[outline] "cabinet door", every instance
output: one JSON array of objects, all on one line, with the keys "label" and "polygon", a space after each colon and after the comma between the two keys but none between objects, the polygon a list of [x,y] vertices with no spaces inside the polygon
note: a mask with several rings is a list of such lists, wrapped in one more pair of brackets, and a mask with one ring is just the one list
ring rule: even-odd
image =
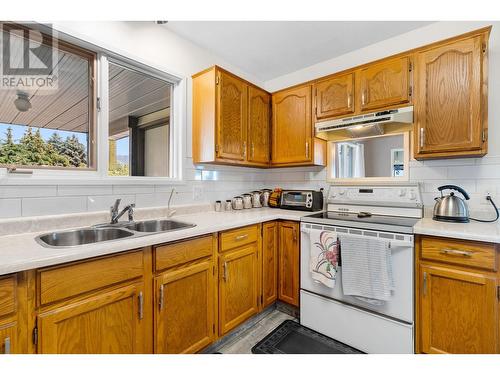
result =
[{"label": "cabinet door", "polygon": [[277,283],[278,271],[278,247],[279,243],[278,238],[278,226],[277,222],[269,222],[263,224],[263,233],[262,240],[263,244],[262,255],[263,273],[262,271],[263,299],[263,308],[273,303],[277,298],[277,293],[278,287]]},{"label": "cabinet door", "polygon": [[256,242],[248,245],[240,247],[222,254],[219,259],[219,334],[223,335],[250,317],[258,312],[259,304],[258,300],[259,298],[258,246]]},{"label": "cabinet door", "polygon": [[248,146],[249,150],[247,160],[250,162],[268,165],[270,154],[269,143],[270,137],[269,133],[270,129],[270,101],[271,103],[270,95],[266,92],[251,86],[249,86],[248,91]]},{"label": "cabinet door", "polygon": [[247,110],[247,84],[235,77],[222,71],[218,71],[218,108],[217,145],[216,149],[218,158],[236,160],[246,160]]},{"label": "cabinet door", "polygon": [[11,323],[0,326],[0,354],[15,354],[20,352],[18,345],[17,336],[18,327],[16,322]]},{"label": "cabinet door", "polygon": [[340,76],[336,76],[326,80],[315,83],[314,88],[316,104],[316,119],[324,119],[332,117],[354,113],[354,72]]},{"label": "cabinet door", "polygon": [[299,306],[299,276],[300,262],[299,233],[299,223],[293,222],[281,222],[279,225],[279,285],[278,296],[279,300],[283,301],[295,306]]},{"label": "cabinet door", "polygon": [[410,87],[409,72],[409,57],[402,57],[389,60],[369,66],[360,70],[360,80],[361,110],[365,111],[409,102]]},{"label": "cabinet door", "polygon": [[171,354],[188,353],[195,353],[211,343],[214,339],[215,329],[215,302],[216,298],[215,289],[214,266],[210,259],[201,263],[170,271],[156,278],[156,314],[155,319],[156,325],[155,334],[155,353],[167,353]]},{"label": "cabinet door", "polygon": [[496,285],[495,279],[485,274],[469,272],[447,267],[421,265],[420,270],[420,295],[421,345],[423,353],[497,353],[497,340],[496,336],[498,327]]},{"label": "cabinet door", "polygon": [[143,300],[142,283],[125,286],[78,301],[69,303],[46,312],[41,313],[38,317],[39,339],[38,353],[45,354],[119,354],[142,353],[144,347]]},{"label": "cabinet door", "polygon": [[482,59],[481,36],[420,52],[417,56],[416,114],[416,157],[428,154],[442,154],[448,157],[454,153],[463,154],[468,151],[481,150],[483,144],[482,103],[481,98],[482,78],[481,69]]},{"label": "cabinet door", "polygon": [[272,164],[278,164],[311,162],[313,149],[312,141],[313,132],[312,123],[312,85],[306,85],[276,93],[272,98],[273,127],[272,132]]}]

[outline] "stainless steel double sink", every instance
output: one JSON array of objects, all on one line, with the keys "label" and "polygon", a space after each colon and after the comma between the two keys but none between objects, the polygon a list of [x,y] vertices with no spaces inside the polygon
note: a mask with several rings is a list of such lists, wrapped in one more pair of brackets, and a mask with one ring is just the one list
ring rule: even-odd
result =
[{"label": "stainless steel double sink", "polygon": [[44,247],[56,248],[63,247],[73,247],[87,244],[138,237],[157,233],[174,231],[184,229],[195,227],[197,225],[168,219],[152,220],[133,222],[120,222],[116,224],[100,224],[96,226],[64,231],[53,232],[37,236],[35,240]]}]

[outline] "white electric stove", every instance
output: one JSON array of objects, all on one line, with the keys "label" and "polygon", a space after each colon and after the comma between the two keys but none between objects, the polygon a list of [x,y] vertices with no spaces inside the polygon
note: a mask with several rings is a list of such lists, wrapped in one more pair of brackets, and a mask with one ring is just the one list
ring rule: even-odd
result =
[{"label": "white electric stove", "polygon": [[[326,212],[303,217],[301,221],[301,247],[300,314],[301,324],[312,329],[367,353],[414,353],[414,243],[413,226],[423,215],[423,205],[418,183],[404,185],[366,186],[355,185],[331,186],[328,193]],[[334,232],[343,236],[365,236],[389,240],[391,249],[394,289],[390,300],[380,305],[374,305],[343,294],[341,268],[337,274],[336,286],[332,289],[314,281],[309,273],[310,250],[308,233],[311,228]]]}]

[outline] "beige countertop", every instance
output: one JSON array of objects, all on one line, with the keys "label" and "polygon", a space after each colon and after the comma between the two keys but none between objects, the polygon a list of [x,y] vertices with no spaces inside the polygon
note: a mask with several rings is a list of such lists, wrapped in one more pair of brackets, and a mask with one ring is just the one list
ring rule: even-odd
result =
[{"label": "beige countertop", "polygon": [[436,236],[479,241],[496,243],[500,243],[500,226],[499,222],[491,223],[484,223],[472,221],[468,223],[451,223],[434,221],[431,217],[425,217],[418,222],[414,227],[414,233],[419,234]]},{"label": "beige countertop", "polygon": [[49,231],[0,236],[0,275],[53,265],[144,247],[226,230],[239,227],[278,219],[299,221],[300,217],[310,213],[302,211],[296,211],[266,208],[227,212],[206,211],[197,213],[175,215],[172,219],[195,224],[195,227],[176,231],[147,235],[139,237],[129,238],[73,247],[50,248],[44,247],[34,240],[38,235]]},{"label": "beige countertop", "polygon": [[[195,227],[172,232],[160,233],[73,247],[50,248],[44,247],[35,241],[35,237],[54,230],[33,231],[17,234],[0,236],[0,275],[94,257],[188,238],[277,219],[299,221],[301,217],[311,213],[307,212],[265,208],[239,211],[227,212],[204,211],[175,215],[172,219],[196,224]],[[434,221],[430,218],[423,218],[414,227],[415,234],[420,234],[487,242],[500,243],[500,225],[496,223],[447,223]],[[154,216],[160,218],[165,215],[158,214]],[[89,225],[86,223],[79,226]]]}]

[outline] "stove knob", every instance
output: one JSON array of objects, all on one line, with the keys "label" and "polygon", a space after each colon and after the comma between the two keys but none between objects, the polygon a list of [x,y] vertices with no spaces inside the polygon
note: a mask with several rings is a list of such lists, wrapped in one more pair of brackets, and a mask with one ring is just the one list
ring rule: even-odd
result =
[{"label": "stove knob", "polygon": [[346,191],[347,190],[340,190],[339,193],[341,195],[345,195]]},{"label": "stove knob", "polygon": [[404,197],[406,194],[406,189],[400,189],[399,191],[399,195],[400,197]]},{"label": "stove knob", "polygon": [[417,196],[416,198],[416,194],[415,191],[411,190],[410,189],[409,196],[410,200],[416,200]]}]

